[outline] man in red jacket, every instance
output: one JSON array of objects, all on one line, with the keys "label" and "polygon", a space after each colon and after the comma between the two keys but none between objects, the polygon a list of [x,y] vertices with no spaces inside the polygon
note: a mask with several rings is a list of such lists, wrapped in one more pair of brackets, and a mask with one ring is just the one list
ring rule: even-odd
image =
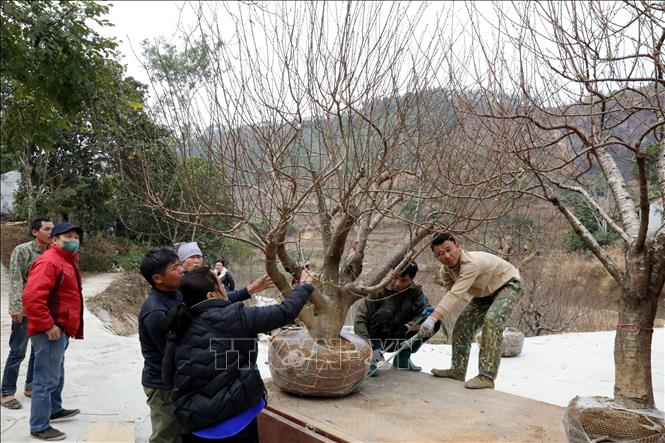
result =
[{"label": "man in red jacket", "polygon": [[82,229],[69,223],[62,223],[55,226],[51,233],[53,239],[51,247],[35,260],[30,269],[29,277],[22,296],[25,314],[28,318],[28,331],[35,354],[30,423],[31,435],[36,438],[49,441],[66,439],[66,435],[50,426],[50,421],[59,421],[71,418],[79,413],[78,409],[63,409],[61,395],[64,383],[64,355],[70,338],[83,339],[83,301],[81,287],[81,278],[78,265],[80,240],[84,234]]}]

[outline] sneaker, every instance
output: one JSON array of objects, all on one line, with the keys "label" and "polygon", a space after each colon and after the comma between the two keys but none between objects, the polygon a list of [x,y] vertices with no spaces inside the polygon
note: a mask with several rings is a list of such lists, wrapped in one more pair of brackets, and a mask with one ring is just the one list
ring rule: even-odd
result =
[{"label": "sneaker", "polygon": [[64,421],[72,418],[80,413],[80,409],[72,409],[70,410],[66,409],[62,409],[62,410],[58,412],[51,415],[50,417],[50,421]]},{"label": "sneaker", "polygon": [[464,381],[465,375],[459,371],[452,369],[432,369],[431,372],[435,377],[450,378],[459,381]]},{"label": "sneaker", "polygon": [[48,441],[54,441],[63,440],[66,438],[66,434],[50,426],[45,429],[41,431],[35,432],[31,432],[31,436],[37,439]]},{"label": "sneaker", "polygon": [[494,383],[493,379],[487,376],[483,375],[479,375],[469,380],[465,385],[465,388],[470,389],[494,389]]},{"label": "sneaker", "polygon": [[376,364],[370,364],[368,372],[368,376],[371,377],[377,377],[379,376],[379,372],[378,368]]}]

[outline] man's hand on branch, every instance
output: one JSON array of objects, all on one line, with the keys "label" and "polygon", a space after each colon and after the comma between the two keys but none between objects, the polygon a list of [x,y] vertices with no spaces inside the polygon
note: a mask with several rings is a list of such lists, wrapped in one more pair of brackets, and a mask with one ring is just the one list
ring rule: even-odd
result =
[{"label": "man's hand on branch", "polygon": [[248,285],[247,289],[250,294],[253,294],[264,291],[266,289],[274,287],[275,285],[267,274],[265,274]]},{"label": "man's hand on branch", "polygon": [[299,282],[301,284],[310,283],[310,284],[314,281],[313,275],[307,268],[303,268],[300,275]]}]

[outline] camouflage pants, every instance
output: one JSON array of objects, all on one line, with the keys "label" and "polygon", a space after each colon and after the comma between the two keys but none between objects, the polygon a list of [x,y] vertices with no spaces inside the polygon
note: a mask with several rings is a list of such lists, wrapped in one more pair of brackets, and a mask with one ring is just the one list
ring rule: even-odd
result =
[{"label": "camouflage pants", "polygon": [[501,348],[503,336],[503,330],[515,304],[519,301],[524,292],[522,282],[512,278],[507,284],[490,296],[473,298],[461,313],[455,323],[453,333],[453,345],[452,368],[461,373],[466,374],[471,346],[477,332],[482,326],[482,337],[480,345],[479,366],[479,373],[495,380],[498,370],[501,357]]}]

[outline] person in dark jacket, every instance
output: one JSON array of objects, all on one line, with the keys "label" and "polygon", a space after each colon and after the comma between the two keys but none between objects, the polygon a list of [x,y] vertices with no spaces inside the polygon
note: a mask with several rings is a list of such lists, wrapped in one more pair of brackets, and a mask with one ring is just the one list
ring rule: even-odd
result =
[{"label": "person in dark jacket", "polygon": [[183,301],[178,290],[183,271],[178,256],[172,249],[165,247],[151,249],[143,258],[140,267],[140,272],[152,287],[141,309],[138,319],[140,345],[144,360],[144,365],[142,373],[142,384],[150,411],[152,430],[149,442],[153,443],[180,442],[181,429],[173,414],[170,386],[162,380],[161,368],[166,340],[165,322],[169,311]]},{"label": "person in dark jacket", "polygon": [[227,291],[233,291],[235,287],[235,282],[232,275],[230,271],[226,268],[224,260],[216,260],[214,267],[214,271],[217,278]]},{"label": "person in dark jacket", "polygon": [[[417,326],[435,309],[430,305],[420,286],[413,282],[419,268],[415,262],[410,262],[401,273],[393,273],[390,285],[377,294],[360,302],[354,321],[354,333],[371,343],[373,351],[369,373],[373,376],[379,376],[376,366],[383,358],[381,351],[396,351],[403,340],[410,338],[418,332]],[[418,350],[423,342],[419,339],[411,348],[400,352],[393,361],[393,367],[400,369],[407,369],[413,371],[418,371],[422,369],[411,362],[410,356]]]},{"label": "person in dark jacket", "polygon": [[[162,376],[162,365],[167,332],[165,325],[168,313],[183,301],[178,288],[185,269],[181,264],[181,258],[173,249],[162,247],[150,250],[143,258],[140,269],[141,273],[151,286],[150,292],[141,309],[138,320],[140,345],[144,359],[144,366],[142,374],[142,383],[151,413],[152,434],[149,439],[150,443],[180,442],[182,430],[173,414],[173,405],[171,399],[171,385],[165,382]],[[245,288],[227,294],[231,301],[242,301],[250,298],[252,293],[264,290],[270,281],[259,279]],[[202,263],[196,263],[190,269],[200,267]],[[191,260],[187,263],[192,266]]]},{"label": "person in dark jacket", "polygon": [[33,437],[43,440],[62,440],[67,437],[64,433],[50,426],[50,422],[69,419],[78,414],[80,409],[63,409],[61,396],[64,384],[64,357],[70,338],[83,339],[83,303],[81,277],[78,264],[80,241],[83,235],[83,229],[69,223],[60,223],[51,230],[52,246],[38,257],[31,266],[27,282],[22,294],[24,312],[28,320],[28,331],[35,354],[34,364],[33,389],[30,416],[30,432]]},{"label": "person in dark jacket", "polygon": [[305,273],[306,278],[281,304],[261,307],[247,307],[228,299],[214,274],[206,266],[192,270],[183,277],[180,287],[184,302],[170,314],[168,323],[169,335],[163,366],[164,378],[172,382],[175,416],[187,433],[182,438],[186,442],[215,441],[239,441],[246,442],[259,441],[256,417],[265,404],[264,387],[256,362],[258,353],[257,334],[278,328],[293,321],[313,293],[310,274]]}]

